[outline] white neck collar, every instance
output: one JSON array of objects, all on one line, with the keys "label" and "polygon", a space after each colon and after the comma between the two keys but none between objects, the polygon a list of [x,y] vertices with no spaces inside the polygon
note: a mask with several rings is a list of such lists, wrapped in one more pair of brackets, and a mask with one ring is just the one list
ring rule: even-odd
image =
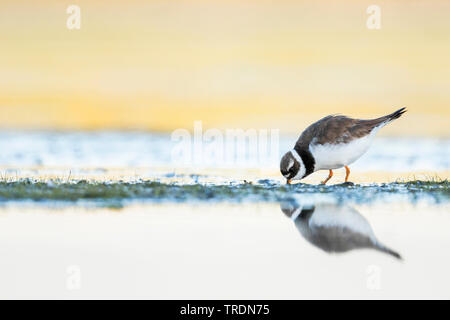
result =
[{"label": "white neck collar", "polygon": [[293,149],[290,151],[293,156],[297,161],[298,162],[302,164],[303,162],[299,154],[298,153],[295,149]]},{"label": "white neck collar", "polygon": [[301,213],[303,208],[303,206],[299,206],[301,207],[296,208],[294,212],[292,214],[290,218],[293,221],[295,221]]},{"label": "white neck collar", "polygon": [[303,178],[306,172],[306,168],[304,163],[302,159],[298,153],[295,149],[293,149],[290,151],[293,156],[300,166],[300,168],[298,172],[294,178],[293,176],[293,180],[299,180]]}]

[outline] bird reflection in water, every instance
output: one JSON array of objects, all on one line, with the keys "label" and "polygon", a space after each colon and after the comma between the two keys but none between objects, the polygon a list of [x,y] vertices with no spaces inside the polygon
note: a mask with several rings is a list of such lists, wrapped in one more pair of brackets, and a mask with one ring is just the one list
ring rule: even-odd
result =
[{"label": "bird reflection in water", "polygon": [[303,237],[309,242],[315,246],[329,253],[342,253],[356,249],[374,249],[390,255],[401,260],[400,254],[379,242],[374,233],[368,221],[356,210],[349,206],[326,203],[313,205],[302,205],[298,202],[294,200],[288,200],[282,202],[280,206],[283,213],[291,219]]}]

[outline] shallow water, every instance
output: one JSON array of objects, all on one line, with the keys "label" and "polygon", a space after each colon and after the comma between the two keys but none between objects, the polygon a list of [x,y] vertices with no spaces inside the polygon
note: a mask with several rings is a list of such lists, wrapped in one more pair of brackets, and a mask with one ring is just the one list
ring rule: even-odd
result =
[{"label": "shallow water", "polygon": [[[208,163],[208,157],[197,162],[187,163],[180,163],[172,158],[172,151],[178,142],[172,141],[169,134],[158,134],[147,132],[123,132],[119,131],[69,132],[34,131],[24,132],[0,131],[0,166],[11,167],[16,169],[39,166],[46,167],[87,168],[121,168],[158,167],[173,168],[189,166],[193,166],[199,169],[212,168],[217,168],[218,162]],[[377,137],[368,152],[351,167],[361,171],[431,171],[450,170],[450,139],[428,138],[391,138]],[[296,136],[281,136],[275,156],[272,160],[264,163],[268,169],[278,169],[278,160],[282,154],[292,148],[297,138]],[[229,164],[221,164],[222,167],[237,168],[261,168],[260,158],[248,156],[249,150],[243,150],[247,154],[240,159],[236,152],[236,158]],[[208,143],[204,143],[204,148],[207,149]]]},{"label": "shallow water", "polygon": [[[0,166],[3,178],[0,184],[0,298],[243,298],[450,298],[448,270],[450,266],[450,199],[447,182],[402,182],[400,178],[413,179],[419,171],[446,180],[450,169],[450,139],[377,139],[373,147],[352,168],[354,184],[342,184],[342,173],[337,171],[333,186],[317,186],[323,174],[315,173],[303,183],[287,186],[279,176],[277,164],[239,163],[229,168],[198,164],[188,170],[170,160],[170,136],[139,132],[99,132],[83,133],[35,132],[22,133],[2,132],[0,136]],[[281,137],[279,154],[290,148],[296,137]]]},{"label": "shallow water", "polygon": [[[271,298],[450,298],[449,290],[450,279],[447,275],[450,264],[449,204],[429,205],[400,202],[385,204],[381,202],[365,205],[349,205],[310,201],[295,219],[289,216],[286,203],[221,203],[213,206],[207,203],[161,204],[131,205],[121,210],[59,207],[13,206],[0,210],[0,252],[2,259],[0,267],[0,298]],[[376,241],[402,256],[402,260],[373,246]]]}]

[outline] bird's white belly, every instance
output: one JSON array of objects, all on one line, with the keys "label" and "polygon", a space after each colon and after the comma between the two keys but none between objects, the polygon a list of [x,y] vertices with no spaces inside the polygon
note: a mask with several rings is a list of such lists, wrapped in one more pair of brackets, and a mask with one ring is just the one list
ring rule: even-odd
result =
[{"label": "bird's white belly", "polygon": [[352,163],[362,156],[368,149],[372,141],[373,133],[362,138],[354,140],[348,143],[332,144],[325,144],[321,145],[312,143],[310,146],[310,150],[315,160],[315,166],[314,170],[335,169],[343,167]]}]

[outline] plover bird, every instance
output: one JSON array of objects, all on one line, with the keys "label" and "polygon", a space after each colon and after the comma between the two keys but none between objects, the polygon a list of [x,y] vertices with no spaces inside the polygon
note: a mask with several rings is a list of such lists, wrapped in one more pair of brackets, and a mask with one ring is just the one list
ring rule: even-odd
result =
[{"label": "plover bird", "polygon": [[282,174],[287,180],[288,185],[293,180],[300,180],[314,172],[320,170],[329,170],[329,175],[321,184],[326,184],[334,174],[332,170],[345,167],[346,171],[345,183],[347,182],[350,172],[348,165],[352,163],[362,156],[369,148],[378,130],[390,122],[400,117],[407,109],[401,108],[393,113],[376,119],[367,120],[355,119],[340,115],[330,115],[314,123],[305,129],[297,141],[293,149],[286,153],[282,158],[280,164],[280,170]]},{"label": "plover bird", "polygon": [[400,254],[384,245],[378,241],[368,221],[356,210],[349,206],[342,206],[333,204],[301,205],[296,201],[285,201],[280,204],[282,212],[291,219],[302,236],[309,242],[315,246],[329,253],[342,253],[356,249],[374,249],[378,251],[386,253],[398,259],[401,259]]}]

